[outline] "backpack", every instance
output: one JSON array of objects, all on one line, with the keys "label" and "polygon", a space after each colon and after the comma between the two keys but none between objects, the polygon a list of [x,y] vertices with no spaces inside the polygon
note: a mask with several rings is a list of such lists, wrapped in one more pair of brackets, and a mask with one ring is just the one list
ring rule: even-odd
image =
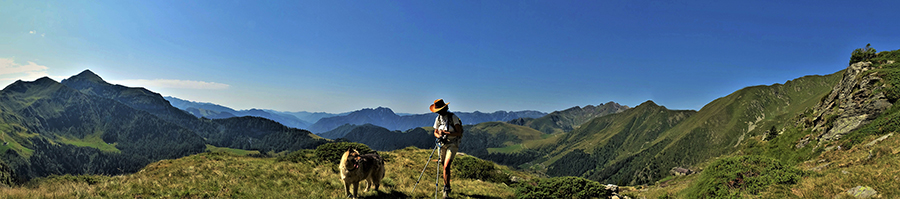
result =
[{"label": "backpack", "polygon": [[[450,126],[454,128],[454,131],[456,127],[454,126],[455,120],[454,122],[453,118],[455,115],[454,113],[450,112],[448,112],[447,117],[449,117],[449,120],[447,120]],[[445,117],[446,116],[442,115],[439,114],[440,119],[438,120],[442,123],[438,125],[440,126],[441,125],[448,125],[444,123],[443,117]],[[462,126],[462,123],[460,118],[458,125]]]}]

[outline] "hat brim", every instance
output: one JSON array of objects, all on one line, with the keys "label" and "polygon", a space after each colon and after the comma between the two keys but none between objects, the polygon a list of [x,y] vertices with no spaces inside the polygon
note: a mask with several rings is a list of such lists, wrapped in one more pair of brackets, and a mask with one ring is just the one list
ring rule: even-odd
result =
[{"label": "hat brim", "polygon": [[446,109],[448,107],[449,103],[446,103],[444,106],[440,107],[435,107],[435,104],[430,105],[429,109],[430,109],[431,112],[437,112],[443,109]]}]

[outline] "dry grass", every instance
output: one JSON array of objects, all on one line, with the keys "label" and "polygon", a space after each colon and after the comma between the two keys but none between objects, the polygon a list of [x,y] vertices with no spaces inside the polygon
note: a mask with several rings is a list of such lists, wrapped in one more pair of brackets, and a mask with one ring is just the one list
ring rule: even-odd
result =
[{"label": "dry grass", "polygon": [[[811,172],[798,183],[790,186],[773,186],[757,195],[744,195],[745,198],[853,198],[845,192],[856,186],[870,186],[880,194],[877,198],[895,198],[900,197],[900,136],[894,135],[872,146],[867,146],[860,144],[850,149],[836,150],[824,152],[817,158],[800,164],[798,168]],[[666,181],[661,181],[655,185],[633,191],[623,192],[631,195],[649,198],[662,198],[667,195],[671,198],[685,198],[683,191],[691,187],[699,175],[682,176]],[[869,136],[866,143],[875,139],[880,136]]]},{"label": "dry grass", "polygon": [[[869,186],[875,189],[884,198],[894,198],[900,196],[900,153],[900,137],[895,135],[873,146],[867,146],[860,144],[848,150],[836,150],[825,152],[817,159],[803,163],[800,167],[806,169],[821,168],[811,176],[805,179],[796,185],[791,187],[789,191],[776,191],[776,193],[766,193],[762,196],[781,196],[803,198],[850,198],[846,191],[857,186]],[[868,140],[873,140],[879,136],[870,136]]]},{"label": "dry grass", "polygon": [[[346,198],[335,164],[316,164],[311,161],[301,163],[279,162],[272,158],[260,158],[241,156],[224,152],[199,154],[172,160],[164,160],[150,164],[138,173],[118,176],[56,176],[33,181],[29,185],[7,189],[0,193],[0,198]],[[386,157],[386,175],[379,192],[359,190],[361,198],[433,198],[435,169],[430,163],[416,192],[410,192],[431,150],[413,149],[402,149],[391,152],[378,152]],[[513,198],[515,189],[505,185],[466,179],[454,179],[454,198]],[[517,177],[530,178],[527,174],[513,172]]]}]

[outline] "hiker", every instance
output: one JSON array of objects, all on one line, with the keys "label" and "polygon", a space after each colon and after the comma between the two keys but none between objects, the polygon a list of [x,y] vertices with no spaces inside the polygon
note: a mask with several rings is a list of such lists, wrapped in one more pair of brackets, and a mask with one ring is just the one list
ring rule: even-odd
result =
[{"label": "hiker", "polygon": [[443,176],[444,182],[443,195],[446,199],[451,192],[450,179],[451,170],[450,166],[459,148],[460,141],[464,132],[461,120],[453,113],[449,112],[448,103],[444,103],[443,99],[438,99],[428,108],[433,112],[439,114],[435,120],[433,127],[434,127],[434,136],[439,139],[441,143],[440,154],[440,161],[443,167]]}]

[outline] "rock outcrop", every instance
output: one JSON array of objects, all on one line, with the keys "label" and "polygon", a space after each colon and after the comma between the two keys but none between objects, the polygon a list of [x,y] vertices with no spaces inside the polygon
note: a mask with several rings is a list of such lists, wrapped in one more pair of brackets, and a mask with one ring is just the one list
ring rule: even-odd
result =
[{"label": "rock outcrop", "polygon": [[[843,135],[849,132],[861,127],[875,119],[883,112],[892,105],[882,92],[874,92],[887,86],[877,72],[867,72],[873,68],[872,62],[858,62],[849,66],[844,73],[842,80],[834,87],[831,93],[827,96],[815,107],[812,110],[813,117],[803,117],[800,122],[807,127],[811,127],[813,131],[819,134],[814,138],[821,141],[830,141],[838,139]],[[802,147],[801,144],[796,147]]]},{"label": "rock outcrop", "polygon": [[872,188],[868,186],[858,186],[853,188],[852,188],[847,191],[847,195],[853,196],[855,198],[870,198],[878,196],[878,192]]},{"label": "rock outcrop", "polygon": [[676,176],[681,176],[690,175],[694,173],[695,173],[695,171],[688,169],[680,167],[673,167],[670,171],[670,173]]}]

